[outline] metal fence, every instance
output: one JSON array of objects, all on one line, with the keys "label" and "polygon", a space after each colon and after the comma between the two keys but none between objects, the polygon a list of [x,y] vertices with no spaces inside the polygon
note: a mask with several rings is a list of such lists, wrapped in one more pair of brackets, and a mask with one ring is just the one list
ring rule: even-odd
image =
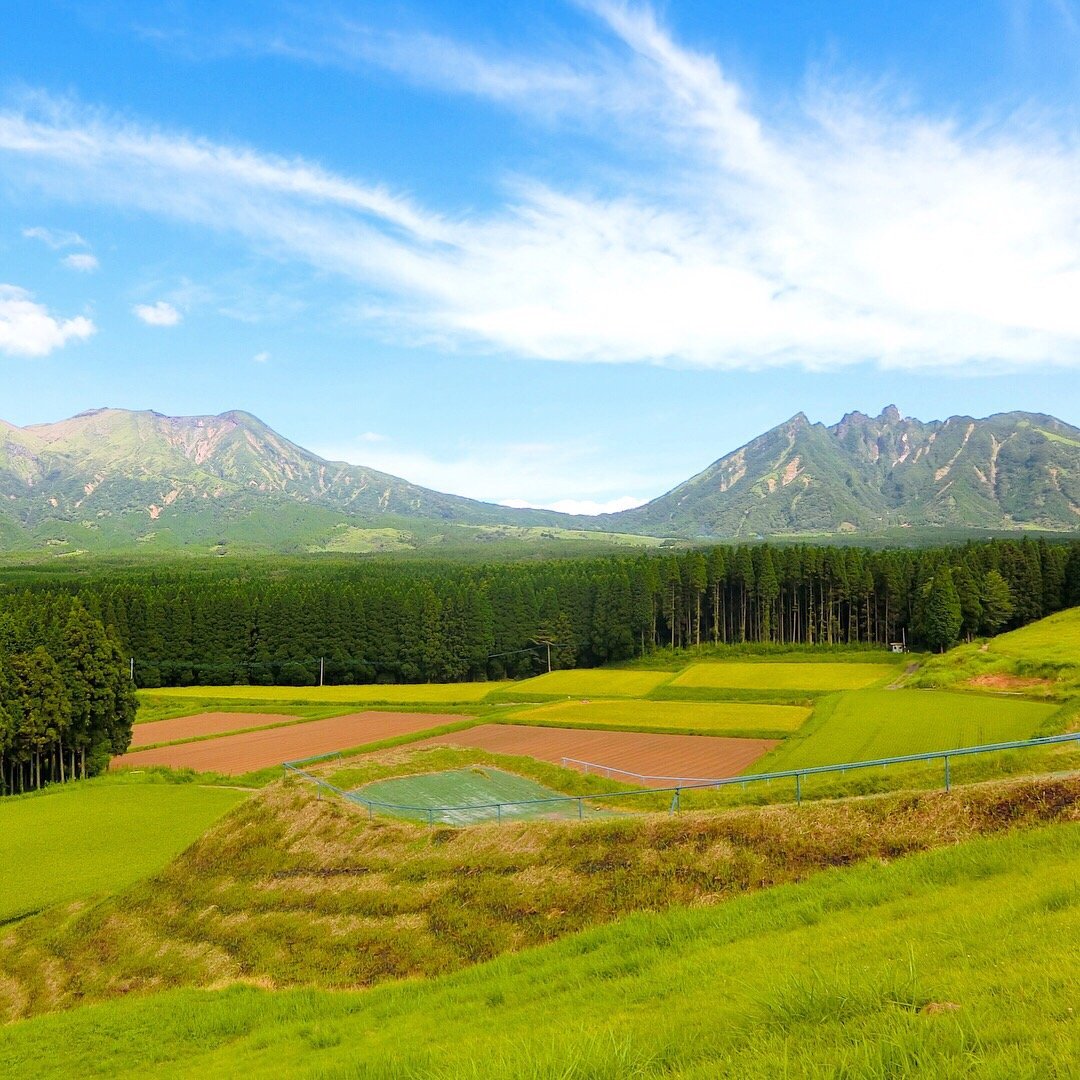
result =
[{"label": "metal fence", "polygon": [[284,773],[314,784],[319,795],[324,792],[366,809],[370,818],[377,812],[424,822],[432,826],[437,823],[463,824],[478,821],[500,822],[527,818],[548,817],[583,820],[586,816],[612,812],[608,806],[597,807],[595,803],[639,799],[646,796],[671,795],[669,812],[680,810],[683,793],[722,789],[740,784],[745,791],[753,785],[794,780],[794,801],[801,805],[805,778],[914,763],[943,762],[943,790],[950,791],[952,784],[952,761],[957,758],[1009,751],[1021,751],[1071,743],[1080,746],[1080,732],[1069,734],[870,760],[716,779],[677,778],[639,774],[604,765],[564,758],[563,765],[571,763],[610,777],[614,774],[630,777],[642,783],[677,780],[672,786],[639,788],[631,790],[505,802],[477,803],[436,807],[388,803],[368,798],[357,792],[346,791],[309,772],[303,767],[342,757],[340,752],[283,764]]}]

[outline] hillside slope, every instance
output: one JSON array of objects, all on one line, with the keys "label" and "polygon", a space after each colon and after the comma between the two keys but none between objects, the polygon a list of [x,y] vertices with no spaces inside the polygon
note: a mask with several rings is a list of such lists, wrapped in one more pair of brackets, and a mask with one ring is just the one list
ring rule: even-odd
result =
[{"label": "hillside slope", "polygon": [[534,526],[570,521],[565,516],[544,511],[518,510],[436,492],[369,468],[327,461],[285,438],[248,413],[234,410],[217,416],[171,417],[154,412],[99,408],[56,423],[20,428],[0,423],[0,545],[15,545],[19,539],[61,537],[91,550],[129,545],[168,530],[209,543],[242,534],[273,548],[275,536],[328,534],[338,523],[396,518],[452,523]]},{"label": "hillside slope", "polygon": [[875,860],[722,904],[633,917],[434,981],[411,980],[358,994],[298,990],[281,993],[244,985],[209,993],[184,991],[135,997],[13,1025],[0,1040],[0,1071],[7,1075],[206,1075],[485,1078],[617,1078],[808,1077],[1065,1077],[1080,1056],[1074,976],[1080,962],[1080,827],[1075,822],[974,841],[888,862]]},{"label": "hillside slope", "polygon": [[800,533],[871,532],[904,527],[1077,530],[1080,526],[1080,430],[1047,415],[1013,412],[980,419],[957,416],[927,423],[903,416],[891,405],[875,418],[854,411],[831,427],[812,423],[801,413],[722,458],[671,491],[641,507],[606,518],[625,530],[701,536],[748,537]]}]

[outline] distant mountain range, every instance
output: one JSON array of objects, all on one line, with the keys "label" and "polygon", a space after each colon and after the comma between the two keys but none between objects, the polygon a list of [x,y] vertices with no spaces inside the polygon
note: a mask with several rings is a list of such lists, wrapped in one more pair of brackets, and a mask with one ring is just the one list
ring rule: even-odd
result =
[{"label": "distant mountain range", "polygon": [[957,415],[943,421],[924,422],[903,416],[891,405],[875,418],[853,411],[832,427],[811,423],[802,413],[756,438],[658,499],[616,516],[623,531],[667,532],[689,536],[743,537],[807,533],[866,533],[901,527],[995,530],[1025,529],[1080,530],[1080,430],[1047,415],[1018,412],[998,414],[981,420]]},{"label": "distant mountain range", "polygon": [[369,468],[325,460],[282,437],[249,413],[234,411],[211,417],[169,417],[150,411],[94,410],[57,423],[19,428],[0,420],[0,551],[49,550],[59,556],[75,552],[233,545],[280,550],[379,550],[442,543],[448,538],[561,537],[563,529],[601,541],[610,533],[690,539],[881,533],[896,528],[1077,530],[1080,526],[1080,430],[1047,415],[1016,412],[979,419],[956,417],[927,423],[904,417],[891,405],[878,418],[851,412],[833,427],[812,423],[801,413],[723,458],[666,494],[636,509],[595,518],[574,518],[548,511],[513,509],[433,491]]}]

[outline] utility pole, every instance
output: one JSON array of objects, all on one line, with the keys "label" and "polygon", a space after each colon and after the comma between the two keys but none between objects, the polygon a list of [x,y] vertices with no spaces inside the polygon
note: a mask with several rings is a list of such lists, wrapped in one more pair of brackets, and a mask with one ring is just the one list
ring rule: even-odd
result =
[{"label": "utility pole", "polygon": [[135,661],[134,657],[130,657],[130,678],[133,683],[135,679],[134,671]]},{"label": "utility pole", "polygon": [[320,662],[319,685],[321,688],[324,684],[324,658],[320,656]]}]

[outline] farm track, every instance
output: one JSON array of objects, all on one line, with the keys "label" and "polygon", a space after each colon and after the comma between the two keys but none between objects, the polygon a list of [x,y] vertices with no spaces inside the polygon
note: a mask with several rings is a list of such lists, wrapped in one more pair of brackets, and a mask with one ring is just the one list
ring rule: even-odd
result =
[{"label": "farm track", "polygon": [[156,765],[238,775],[277,765],[283,762],[351,748],[468,720],[466,716],[452,714],[363,712],[303,723],[287,723],[263,730],[245,732],[194,742],[182,743],[129,753],[113,760],[111,767],[133,768]]},{"label": "farm track", "polygon": [[[722,778],[737,775],[775,746],[778,741],[714,736],[665,734],[485,724],[461,731],[419,741],[413,745],[419,748],[440,745],[477,748],[496,753],[537,758],[559,764],[564,757],[580,759],[644,775],[676,777]],[[664,787],[667,782],[658,780],[644,786]]]}]

